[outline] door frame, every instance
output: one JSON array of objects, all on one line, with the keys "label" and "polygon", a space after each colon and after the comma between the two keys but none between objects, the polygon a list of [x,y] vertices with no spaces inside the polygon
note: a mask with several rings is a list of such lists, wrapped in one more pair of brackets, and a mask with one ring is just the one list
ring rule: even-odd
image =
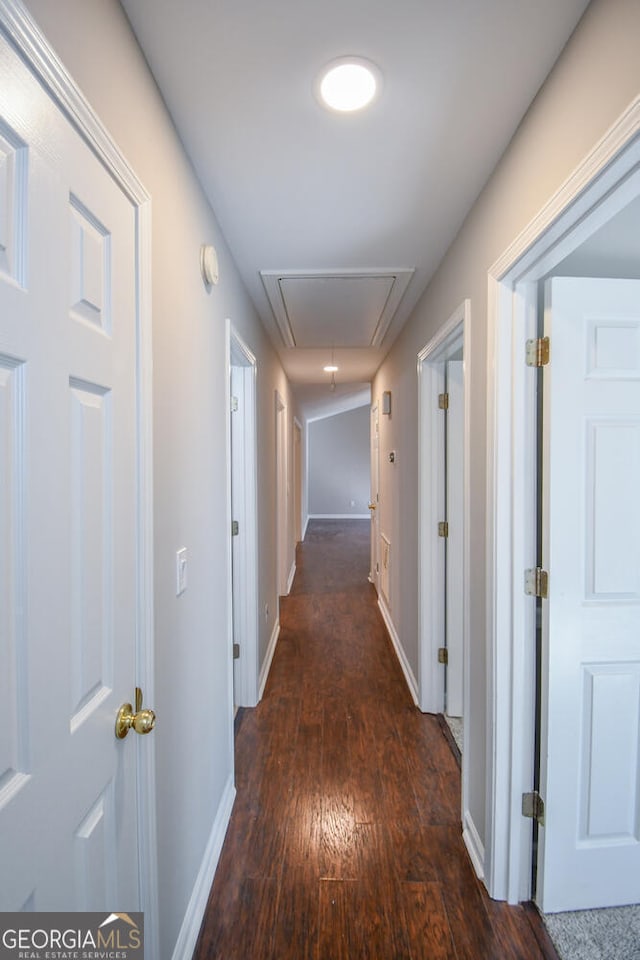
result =
[{"label": "door frame", "polygon": [[[0,30],[19,53],[29,69],[106,169],[134,207],[136,223],[136,355],[136,521],[136,683],[144,689],[147,701],[154,704],[153,535],[151,274],[151,199],[125,158],[26,9],[12,0],[0,0]],[[153,738],[136,738],[137,784],[136,809],[138,844],[138,882],[140,894],[140,908],[145,912],[145,941],[150,955],[159,955],[159,946],[155,774],[155,744]]]},{"label": "door frame", "polygon": [[[243,627],[244,647],[237,662],[238,691],[234,691],[235,706],[254,707],[258,702],[258,555],[257,532],[257,417],[256,410],[257,360],[230,322],[226,320],[227,352],[228,416],[227,455],[228,483],[228,516],[241,524],[241,536],[238,543],[240,576],[238,583],[232,575],[232,546],[229,551],[229,568],[231,631],[233,643],[234,617],[238,618]],[[231,410],[231,367],[243,368],[242,395],[239,399],[239,411],[238,432],[241,440],[243,469],[239,477],[233,473],[231,450],[231,416],[235,415]],[[232,517],[232,495],[234,491],[240,496]]]},{"label": "door frame", "polygon": [[487,790],[484,869],[486,887],[493,898],[515,903],[531,898],[531,822],[521,816],[521,795],[533,788],[534,725],[534,673],[535,599],[524,595],[523,582],[524,570],[536,565],[535,519],[536,515],[535,457],[536,403],[534,378],[525,363],[525,340],[536,336],[538,281],[588,238],[598,228],[640,194],[640,96],[635,99],[551,199],[491,267],[488,274],[487,425],[487,717]]},{"label": "door frame", "polygon": [[[470,300],[466,298],[419,353],[417,359],[419,410],[418,439],[419,461],[419,705],[422,712],[439,713],[444,710],[444,668],[438,664],[438,649],[441,645],[444,629],[444,542],[438,535],[438,523],[442,518],[445,476],[444,465],[444,419],[438,405],[438,395],[444,390],[444,364],[463,347],[464,406],[463,451],[464,460],[463,495],[463,725],[469,715],[470,686],[469,681],[470,563],[470,423],[471,413],[468,374],[471,345]],[[462,750],[462,795],[461,799],[463,830],[465,834],[474,829],[468,812],[468,751]],[[464,837],[471,852],[478,845]],[[434,604],[433,597],[441,600]]]}]

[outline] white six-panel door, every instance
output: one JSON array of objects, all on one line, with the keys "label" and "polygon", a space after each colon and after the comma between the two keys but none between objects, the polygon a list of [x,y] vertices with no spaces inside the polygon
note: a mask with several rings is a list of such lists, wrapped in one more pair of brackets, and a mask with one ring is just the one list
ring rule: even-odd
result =
[{"label": "white six-panel door", "polygon": [[119,705],[134,698],[136,645],[136,228],[134,207],[7,42],[0,37],[0,664],[0,863],[0,910],[45,909],[131,910],[138,907],[138,863],[136,829],[136,772],[134,735],[116,742],[113,725]]},{"label": "white six-panel door", "polygon": [[371,483],[369,509],[371,519],[370,564],[370,579],[379,593],[379,576],[379,428],[378,407],[376,403],[370,410],[370,459]]},{"label": "white six-panel door", "polygon": [[551,360],[544,373],[544,564],[550,575],[549,598],[543,602],[544,691],[541,772],[541,791],[546,804],[545,825],[541,827],[537,899],[546,912],[640,902],[640,281],[562,278],[549,281],[546,288],[545,331],[551,338]]},{"label": "white six-panel door", "polygon": [[446,363],[446,389],[449,396],[449,404],[446,413],[446,434],[445,473],[448,534],[446,541],[446,588],[445,593],[446,615],[446,643],[448,658],[446,669],[446,713],[453,717],[463,717],[464,601],[464,565],[463,561],[464,541],[464,382],[463,361],[449,359]]}]

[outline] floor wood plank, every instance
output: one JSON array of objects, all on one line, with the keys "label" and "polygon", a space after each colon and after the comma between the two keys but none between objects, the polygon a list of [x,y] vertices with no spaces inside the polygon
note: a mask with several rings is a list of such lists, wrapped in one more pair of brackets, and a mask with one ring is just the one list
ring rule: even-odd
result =
[{"label": "floor wood plank", "polygon": [[237,797],[193,960],[554,960],[546,942],[535,934],[525,908],[493,903],[474,873],[460,834],[460,770],[437,717],[421,714],[413,704],[378,610],[374,588],[367,581],[369,562],[369,525],[367,521],[312,521],[297,555],[297,571],[290,597],[281,599],[281,633],[263,699],[256,709],[241,711],[236,724],[236,773]]}]

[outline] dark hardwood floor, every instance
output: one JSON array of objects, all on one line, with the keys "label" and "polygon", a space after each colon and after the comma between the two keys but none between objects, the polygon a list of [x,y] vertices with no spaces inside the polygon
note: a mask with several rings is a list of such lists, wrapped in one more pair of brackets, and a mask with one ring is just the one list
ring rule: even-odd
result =
[{"label": "dark hardwood floor", "polygon": [[312,521],[303,546],[298,548],[296,578],[290,596],[281,601],[281,633],[263,700],[256,709],[240,711],[236,728],[237,797],[194,958],[201,960],[444,960],[547,960],[556,956],[532,911],[491,901],[474,874],[460,835],[460,768],[435,716],[421,714],[413,704],[377,608],[375,593],[367,578],[369,567],[369,522]]}]

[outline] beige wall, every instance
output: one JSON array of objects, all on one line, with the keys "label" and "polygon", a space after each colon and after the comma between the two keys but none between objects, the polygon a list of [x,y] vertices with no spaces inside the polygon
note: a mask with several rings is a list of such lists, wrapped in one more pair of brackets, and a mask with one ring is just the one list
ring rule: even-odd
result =
[{"label": "beige wall", "polygon": [[[259,616],[261,657],[273,631],[278,606],[273,575],[275,479],[274,390],[289,399],[288,383],[244,289],[213,214],[195,176],[120,5],[113,0],[28,0],[28,8],[152,197],[155,636],[157,729],[154,733],[157,763],[161,960],[171,957],[224,790],[232,774],[232,714],[227,627],[229,588],[227,566],[228,537],[225,399],[225,321],[229,317],[258,360],[260,610],[269,603],[270,617]],[[199,253],[203,241],[216,244],[220,262],[220,284],[208,291],[200,278]],[[175,597],[175,552],[185,545],[188,551],[188,589],[181,598]]]},{"label": "beige wall", "polygon": [[[393,417],[381,419],[381,485],[380,522],[394,544],[395,566],[391,589],[391,608],[395,628],[416,677],[418,673],[418,531],[416,521],[418,506],[418,401],[416,355],[465,298],[471,298],[471,348],[468,360],[471,396],[471,656],[470,673],[471,699],[466,748],[469,761],[469,812],[481,839],[485,838],[486,757],[487,747],[485,598],[487,586],[485,526],[486,522],[487,270],[556,191],[640,91],[640,59],[636,45],[640,32],[640,4],[635,0],[594,0],[521,124],[503,158],[476,203],[400,337],[376,375],[372,392],[377,401],[385,389],[393,391]],[[386,453],[394,448],[399,456],[392,472],[388,466]]]}]

